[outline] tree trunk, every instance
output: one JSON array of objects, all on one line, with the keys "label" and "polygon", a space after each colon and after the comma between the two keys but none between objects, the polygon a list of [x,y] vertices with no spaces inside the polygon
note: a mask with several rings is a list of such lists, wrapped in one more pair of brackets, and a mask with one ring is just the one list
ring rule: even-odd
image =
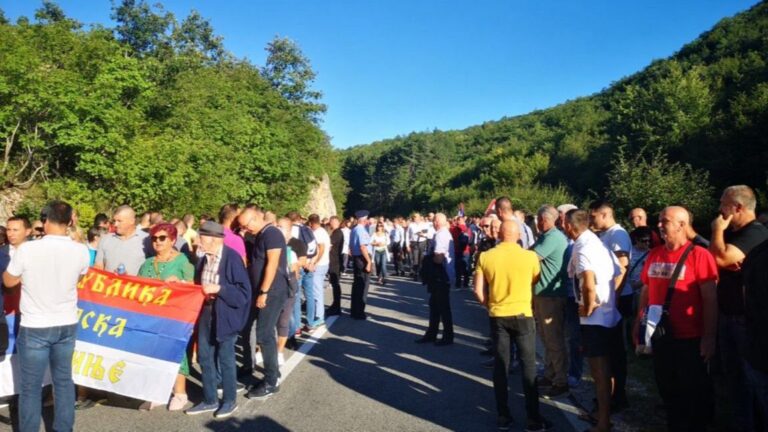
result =
[{"label": "tree trunk", "polygon": [[18,188],[12,187],[0,191],[0,225],[5,225],[9,217],[13,216],[25,197],[25,191]]}]

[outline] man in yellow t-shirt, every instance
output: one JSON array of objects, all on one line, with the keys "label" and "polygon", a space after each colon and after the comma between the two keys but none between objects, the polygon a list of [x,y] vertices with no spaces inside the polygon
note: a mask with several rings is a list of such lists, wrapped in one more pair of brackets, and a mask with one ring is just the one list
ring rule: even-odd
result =
[{"label": "man in yellow t-shirt", "polygon": [[510,345],[513,341],[517,348],[522,366],[522,381],[526,404],[527,421],[526,430],[545,431],[552,428],[552,424],[541,416],[539,410],[538,390],[536,386],[535,343],[535,325],[532,310],[533,287],[540,275],[540,266],[538,257],[534,252],[525,250],[517,243],[520,236],[519,224],[512,220],[502,222],[500,233],[500,243],[494,248],[482,254],[479,259],[475,275],[475,294],[479,302],[487,307],[490,315],[495,354],[493,380],[498,414],[497,423],[499,430],[508,430],[511,426],[512,420],[508,402],[508,371],[510,360]]}]

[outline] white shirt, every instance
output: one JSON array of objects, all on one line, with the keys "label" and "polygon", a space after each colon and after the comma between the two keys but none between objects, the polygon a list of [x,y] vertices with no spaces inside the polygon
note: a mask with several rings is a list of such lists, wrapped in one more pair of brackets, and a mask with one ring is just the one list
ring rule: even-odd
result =
[{"label": "white shirt", "polygon": [[[632,254],[632,245],[630,237],[626,230],[619,224],[614,224],[612,227],[598,234],[599,237],[607,249],[615,253],[618,252],[623,252],[627,254],[628,261],[631,262]],[[630,295],[633,293],[629,279],[623,286],[620,296]]]},{"label": "white shirt", "polygon": [[318,246],[323,243],[324,247],[323,253],[322,255],[317,263],[318,266],[328,266],[330,263],[330,249],[331,247],[330,238],[326,230],[322,227],[318,227],[317,229],[313,231]]},{"label": "white shirt", "polygon": [[341,229],[344,240],[342,250],[342,254],[349,255],[350,252],[349,247],[350,237],[351,231],[349,228],[345,227]]},{"label": "white shirt", "polygon": [[401,246],[405,245],[404,244],[405,231],[402,226],[398,224],[394,226],[390,233],[391,241],[392,244],[396,244]]},{"label": "white shirt", "polygon": [[21,244],[11,260],[7,269],[8,273],[15,277],[20,277],[22,282],[20,305],[21,318],[20,325],[29,328],[43,328],[77,324],[77,284],[80,276],[87,272],[90,261],[89,249],[83,244],[75,242],[68,236],[45,235],[42,239]]},{"label": "white shirt", "polygon": [[568,276],[574,279],[574,292],[577,303],[582,304],[582,297],[580,288],[583,284],[583,273],[589,270],[595,274],[596,282],[596,301],[599,306],[589,317],[580,317],[580,324],[585,325],[598,325],[611,328],[615,326],[620,319],[620,315],[616,308],[616,299],[614,285],[614,278],[621,272],[618,261],[614,254],[608,250],[593,232],[586,229],[576,240],[573,246],[572,256],[568,265]]},{"label": "white shirt", "polygon": [[435,233],[433,241],[431,243],[434,254],[444,254],[443,266],[452,284],[455,279],[455,267],[453,263],[454,249],[454,245],[453,238],[448,228],[444,227]]}]

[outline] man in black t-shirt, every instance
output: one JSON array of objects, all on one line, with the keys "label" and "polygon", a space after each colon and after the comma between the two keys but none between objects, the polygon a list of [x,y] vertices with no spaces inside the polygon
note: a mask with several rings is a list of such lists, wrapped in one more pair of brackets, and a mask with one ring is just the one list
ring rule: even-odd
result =
[{"label": "man in black t-shirt", "polygon": [[333,300],[331,306],[326,309],[325,316],[340,315],[341,311],[340,305],[341,297],[340,277],[342,270],[342,252],[344,244],[344,235],[340,227],[340,219],[336,216],[332,216],[329,221],[331,232],[330,239],[331,243],[330,256],[329,255],[330,262],[328,274],[332,288],[333,296]]},{"label": "man in black t-shirt", "polygon": [[712,237],[709,249],[715,259],[719,269],[718,300],[720,314],[718,320],[718,339],[721,357],[728,382],[729,398],[733,405],[733,429],[739,431],[749,431],[754,430],[752,403],[753,394],[745,379],[744,366],[747,337],[743,289],[742,263],[751,250],[768,239],[768,229],[757,221],[755,212],[756,202],[754,191],[747,186],[738,185],[726,188],[720,200],[720,214],[712,221]]},{"label": "man in black t-shirt", "polygon": [[288,296],[287,261],[285,252],[286,244],[283,234],[279,229],[265,221],[265,213],[261,208],[247,208],[239,215],[238,220],[241,226],[256,237],[254,244],[249,272],[254,293],[255,306],[258,310],[256,330],[257,342],[264,358],[264,380],[248,392],[247,398],[262,400],[279,391],[279,380],[280,376],[277,353],[276,329],[278,318]]}]

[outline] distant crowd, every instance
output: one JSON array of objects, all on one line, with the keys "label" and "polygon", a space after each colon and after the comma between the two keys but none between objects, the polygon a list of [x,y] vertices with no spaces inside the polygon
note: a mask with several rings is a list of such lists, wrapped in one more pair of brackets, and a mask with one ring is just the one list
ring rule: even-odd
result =
[{"label": "distant crowd", "polygon": [[[626,391],[628,351],[651,357],[669,431],[705,431],[714,422],[715,400],[728,400],[733,408],[730,423],[736,431],[766,430],[768,422],[768,281],[768,229],[757,219],[755,193],[748,186],[733,186],[724,190],[709,240],[693,231],[693,215],[684,207],[670,206],[660,212],[656,226],[648,226],[648,214],[640,207],[630,211],[631,233],[619,225],[611,203],[597,200],[583,210],[572,204],[542,205],[533,215],[514,208],[510,197],[498,197],[482,217],[436,213],[391,218],[373,217],[364,209],[346,219],[291,212],[281,217],[255,205],[224,204],[216,217],[187,215],[168,219],[157,211],[139,215],[127,205],[97,216],[88,230],[82,230],[76,213],[66,201],[51,201],[36,221],[12,216],[0,230],[0,269],[5,296],[17,299],[20,325],[16,338],[21,367],[19,397],[10,399],[22,431],[38,431],[43,402],[54,404],[54,430],[72,430],[76,410],[89,408],[105,397],[101,392],[73,386],[71,372],[77,317],[77,281],[91,267],[121,274],[198,284],[205,296],[196,330],[167,403],[168,410],[226,418],[238,409],[236,393],[247,391],[246,398],[263,400],[279,392],[286,347],[296,349],[303,335],[312,334],[329,316],[342,314],[342,277],[352,272],[349,317],[365,321],[369,283],[388,284],[393,277],[408,277],[426,284],[430,299],[427,331],[416,342],[446,346],[455,343],[450,298],[451,289],[471,289],[488,311],[487,367],[492,369],[499,430],[508,430],[513,423],[508,400],[508,375],[520,370],[525,398],[525,431],[551,431],[553,424],[539,413],[539,397],[559,399],[581,384],[585,358],[595,387],[595,404],[580,416],[597,432],[611,430],[610,415],[627,408],[633,399]],[[203,397],[190,406],[186,390],[191,364],[199,364]],[[53,394],[43,398],[43,374],[50,364]],[[536,370],[536,337],[544,347],[544,367]],[[332,301],[324,304],[326,280],[332,288]],[[139,409],[155,409],[156,403],[139,401]],[[712,386],[716,369],[723,385]]]}]

